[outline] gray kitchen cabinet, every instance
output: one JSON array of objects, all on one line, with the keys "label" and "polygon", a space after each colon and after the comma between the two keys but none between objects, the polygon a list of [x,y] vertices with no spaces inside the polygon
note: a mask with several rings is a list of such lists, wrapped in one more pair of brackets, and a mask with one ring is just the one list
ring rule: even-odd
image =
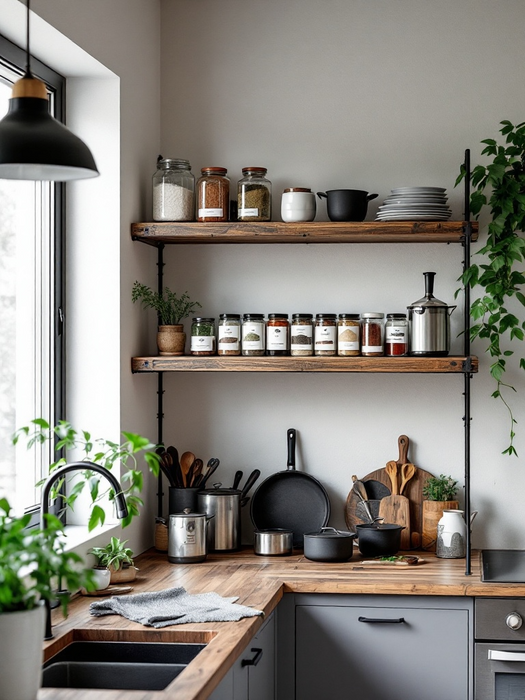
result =
[{"label": "gray kitchen cabinet", "polygon": [[338,700],[344,698],[359,700],[468,700],[472,697],[472,603],[469,599],[408,596],[386,596],[308,595],[293,595],[293,612],[289,606],[286,615],[280,617],[285,623],[280,642],[283,647],[294,643],[295,659],[287,661],[292,670],[281,670],[282,681],[277,699],[293,697],[297,700]]},{"label": "gray kitchen cabinet", "polygon": [[274,700],[275,696],[275,616],[272,614],[251,641],[220,684],[210,696],[210,700]]}]

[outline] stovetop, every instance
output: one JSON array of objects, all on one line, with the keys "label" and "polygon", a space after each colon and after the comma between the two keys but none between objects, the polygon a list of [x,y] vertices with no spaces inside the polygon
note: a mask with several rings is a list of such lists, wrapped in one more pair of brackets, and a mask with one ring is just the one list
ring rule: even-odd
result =
[{"label": "stovetop", "polygon": [[482,582],[488,582],[511,583],[525,583],[525,550],[501,550],[482,550],[481,555],[481,562]]}]

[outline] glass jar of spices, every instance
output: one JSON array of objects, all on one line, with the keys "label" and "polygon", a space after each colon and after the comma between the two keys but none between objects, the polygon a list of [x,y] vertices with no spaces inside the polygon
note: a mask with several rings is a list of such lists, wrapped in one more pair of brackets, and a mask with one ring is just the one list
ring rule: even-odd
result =
[{"label": "glass jar of spices", "polygon": [[217,354],[224,356],[239,356],[241,352],[240,338],[241,332],[240,314],[221,314],[218,325],[218,339]]},{"label": "glass jar of spices", "polygon": [[159,156],[157,162],[157,169],[153,176],[152,182],[153,190],[153,221],[190,221],[194,220],[195,205],[194,200],[195,180],[188,160],[180,159],[163,158]]},{"label": "glass jar of spices", "polygon": [[360,353],[360,318],[359,314],[339,314],[338,325],[338,339],[337,344],[339,356],[358,356]]},{"label": "glass jar of spices", "polygon": [[265,338],[266,330],[264,314],[244,314],[243,318],[241,338],[242,336],[242,356],[261,356],[265,355]]},{"label": "glass jar of spices", "polygon": [[247,167],[242,169],[243,177],[238,182],[238,221],[267,221],[271,220],[271,183],[266,177],[267,169],[260,167]]},{"label": "glass jar of spices", "polygon": [[335,356],[337,347],[337,314],[316,314],[314,338],[314,352],[316,356]]},{"label": "glass jar of spices", "polygon": [[313,314],[302,313],[297,313],[292,315],[290,355],[295,356],[309,356],[313,355]]},{"label": "glass jar of spices", "polygon": [[270,356],[283,356],[289,354],[289,332],[290,326],[287,314],[269,314],[266,326],[266,354]]},{"label": "glass jar of spices", "polygon": [[228,221],[230,180],[226,176],[227,172],[227,168],[217,167],[206,167],[201,169],[202,174],[197,183],[197,220],[203,222],[220,222]]},{"label": "glass jar of spices", "polygon": [[384,314],[379,312],[366,312],[361,315],[362,320],[361,327],[361,354],[364,356],[384,356],[383,337],[383,324]]},{"label": "glass jar of spices", "polygon": [[385,355],[390,357],[397,356],[405,356],[408,352],[408,326],[406,314],[387,314],[385,328]]},{"label": "glass jar of spices", "polygon": [[215,318],[210,318],[197,317],[192,319],[190,353],[192,355],[214,355],[216,350],[215,341]]}]

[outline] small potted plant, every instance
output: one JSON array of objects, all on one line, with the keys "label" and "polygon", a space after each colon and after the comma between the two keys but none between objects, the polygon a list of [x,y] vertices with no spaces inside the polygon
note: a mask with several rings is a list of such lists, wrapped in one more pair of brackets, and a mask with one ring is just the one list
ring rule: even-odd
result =
[{"label": "small potted plant", "polygon": [[131,549],[125,546],[128,540],[123,541],[116,537],[111,537],[109,543],[104,547],[94,547],[87,551],[97,557],[98,563],[98,568],[108,569],[110,573],[110,584],[129,582],[134,580],[138,569],[134,566],[133,553]]},{"label": "small potted plant", "polygon": [[133,303],[141,300],[143,308],[152,308],[158,313],[158,325],[157,344],[160,356],[173,355],[184,355],[186,336],[181,321],[201,306],[199,302],[192,302],[186,291],[180,297],[166,286],[162,293],[155,292],[148,286],[135,281],[132,290],[132,299]]},{"label": "small potted plant", "polygon": [[439,477],[430,477],[427,481],[423,488],[423,498],[422,531],[422,545],[424,550],[431,551],[435,551],[437,539],[437,525],[442,517],[444,510],[455,510],[459,508],[459,502],[454,499],[458,490],[457,483],[452,477],[441,474]]}]

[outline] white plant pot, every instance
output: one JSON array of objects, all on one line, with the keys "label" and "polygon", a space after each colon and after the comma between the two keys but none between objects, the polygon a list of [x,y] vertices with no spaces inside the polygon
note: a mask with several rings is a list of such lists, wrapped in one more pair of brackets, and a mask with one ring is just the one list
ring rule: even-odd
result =
[{"label": "white plant pot", "polygon": [[21,611],[0,613],[0,638],[3,642],[0,657],[0,698],[12,700],[35,700],[41,684],[43,656],[43,641],[45,629],[45,607],[42,605],[28,611]]}]

